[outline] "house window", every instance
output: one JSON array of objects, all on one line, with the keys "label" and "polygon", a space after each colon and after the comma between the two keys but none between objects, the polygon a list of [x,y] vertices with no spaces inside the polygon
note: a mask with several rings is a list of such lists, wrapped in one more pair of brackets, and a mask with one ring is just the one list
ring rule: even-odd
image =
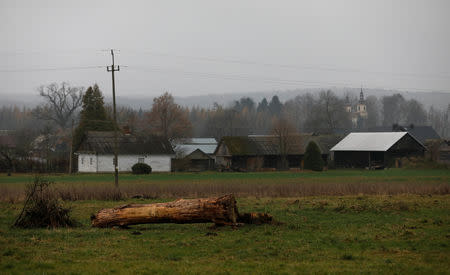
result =
[{"label": "house window", "polygon": [[84,164],[84,157],[82,157],[81,160],[81,164]]},{"label": "house window", "polygon": [[144,163],[144,157],[139,157],[138,159],[138,163]]},{"label": "house window", "polygon": [[93,163],[93,158],[90,158],[90,165],[94,164]]}]

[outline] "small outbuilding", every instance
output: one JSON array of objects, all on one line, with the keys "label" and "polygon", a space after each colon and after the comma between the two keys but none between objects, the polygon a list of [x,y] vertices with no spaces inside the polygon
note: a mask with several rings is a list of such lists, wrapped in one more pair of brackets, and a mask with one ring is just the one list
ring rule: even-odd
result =
[{"label": "small outbuilding", "polygon": [[177,155],[177,158],[172,160],[172,169],[176,171],[196,171],[194,172],[210,170],[214,169],[215,165],[215,159],[214,152],[218,144],[215,138],[187,138],[178,140],[174,144],[174,149]]},{"label": "small outbuilding", "polygon": [[426,149],[424,145],[408,132],[371,132],[369,133],[350,133],[342,140],[331,149],[331,157],[337,167],[381,167],[392,166],[395,164],[395,160],[404,157],[423,157]]}]

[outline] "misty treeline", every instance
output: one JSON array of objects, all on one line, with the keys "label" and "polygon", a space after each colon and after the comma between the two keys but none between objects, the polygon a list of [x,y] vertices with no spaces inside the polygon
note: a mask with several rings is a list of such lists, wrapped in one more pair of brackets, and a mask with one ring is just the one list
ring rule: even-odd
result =
[{"label": "misty treeline", "polygon": [[71,150],[76,151],[82,140],[84,132],[91,130],[113,130],[116,126],[119,130],[146,138],[150,135],[161,135],[171,140],[183,137],[214,137],[219,140],[222,136],[237,136],[284,133],[283,135],[294,133],[346,133],[355,128],[360,131],[378,126],[391,127],[395,124],[404,125],[431,125],[441,137],[448,138],[450,134],[450,103],[444,110],[430,107],[427,111],[421,103],[413,99],[407,100],[400,94],[380,97],[370,96],[365,99],[367,110],[367,119],[359,120],[356,126],[352,123],[351,114],[346,111],[346,106],[355,106],[359,100],[356,95],[348,94],[341,98],[330,90],[326,90],[313,94],[307,93],[283,102],[275,95],[271,98],[265,98],[258,102],[249,97],[243,97],[227,105],[215,104],[209,107],[183,107],[175,102],[173,96],[167,92],[154,99],[151,107],[137,110],[126,106],[117,106],[117,126],[112,121],[112,106],[103,102],[103,95],[97,84],[87,88],[73,87],[66,83],[43,86],[37,90],[44,102],[33,108],[6,106],[0,107],[0,133],[2,140],[0,147],[0,170],[27,171],[37,170],[67,172],[69,168]]},{"label": "misty treeline", "polygon": [[[438,109],[431,106],[427,111],[421,103],[413,99],[407,100],[400,94],[378,98],[374,96],[368,96],[365,100],[368,116],[366,120],[359,121],[358,126],[352,125],[351,116],[345,109],[346,104],[355,105],[358,101],[357,96],[349,94],[341,98],[329,90],[313,94],[307,93],[283,102],[276,96],[256,102],[250,97],[244,97],[227,105],[220,105],[216,103],[210,107],[183,107],[176,103],[170,93],[166,93],[154,99],[154,104],[143,110],[120,105],[117,109],[118,126],[139,135],[155,134],[164,136],[170,139],[180,137],[214,137],[219,139],[224,136],[246,135],[253,134],[270,134],[275,120],[280,119],[290,122],[298,133],[341,133],[356,127],[362,130],[379,126],[406,125],[431,125],[441,137],[450,137],[450,103],[446,109]],[[56,119],[52,119],[51,109],[47,103],[33,108],[12,106],[0,108],[0,130],[16,130],[27,129],[30,133],[37,135],[51,131],[60,131],[67,132],[74,118],[75,128],[79,120],[81,104],[74,111],[69,108],[65,112],[72,112],[68,116],[53,114]],[[110,120],[112,117],[112,107],[109,103],[104,106]]]}]

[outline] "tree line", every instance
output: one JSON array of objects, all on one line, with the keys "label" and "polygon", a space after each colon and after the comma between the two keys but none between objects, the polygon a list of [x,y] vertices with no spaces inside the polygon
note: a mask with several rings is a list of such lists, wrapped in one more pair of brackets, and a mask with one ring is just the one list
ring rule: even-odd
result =
[{"label": "tree line", "polygon": [[[100,87],[94,85],[85,89],[81,87],[74,87],[66,83],[54,84],[39,87],[38,93],[45,102],[34,108],[21,108],[14,106],[0,108],[0,129],[11,130],[20,149],[15,149],[16,159],[27,159],[38,160],[41,169],[66,171],[69,160],[68,153],[72,147],[75,152],[80,145],[86,131],[107,131],[116,128],[143,137],[151,135],[160,135],[170,140],[186,137],[212,137],[219,139],[224,136],[242,136],[254,134],[294,133],[341,133],[355,128],[350,115],[346,110],[346,106],[355,104],[359,101],[355,95],[337,96],[332,90],[325,90],[315,94],[303,94],[282,103],[276,94],[271,98],[263,98],[260,102],[256,102],[250,97],[243,97],[225,106],[216,103],[209,107],[184,107],[176,103],[172,95],[167,92],[153,99],[153,103],[147,110],[137,109],[119,105],[117,109],[117,126],[112,122],[112,107],[104,102]],[[441,137],[450,137],[450,103],[446,109],[430,107],[427,111],[421,103],[413,99],[407,100],[400,94],[380,97],[370,96],[365,99],[367,110],[367,118],[358,122],[356,127],[362,130],[378,126],[390,127],[394,124],[407,125],[431,125]],[[3,167],[11,165],[11,150],[2,145],[0,155]],[[32,157],[26,155],[30,152],[34,152]],[[60,160],[52,164],[51,159]]]}]

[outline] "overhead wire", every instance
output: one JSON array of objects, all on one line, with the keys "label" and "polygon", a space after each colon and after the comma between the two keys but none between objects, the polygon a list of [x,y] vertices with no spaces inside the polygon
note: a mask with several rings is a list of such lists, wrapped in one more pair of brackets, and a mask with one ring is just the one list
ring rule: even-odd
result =
[{"label": "overhead wire", "polygon": [[7,73],[26,72],[30,72],[49,71],[56,71],[75,70],[94,69],[100,68],[104,68],[107,66],[77,66],[75,67],[59,67],[43,68],[39,68],[19,69],[0,69],[0,72]]},{"label": "overhead wire", "polygon": [[201,61],[219,63],[224,63],[244,65],[252,65],[270,67],[277,67],[287,69],[307,70],[318,71],[327,71],[343,73],[366,73],[373,74],[390,75],[394,75],[406,77],[414,77],[437,78],[450,78],[450,73],[425,74],[421,73],[405,72],[402,73],[398,72],[378,71],[364,70],[352,68],[341,68],[329,66],[318,66],[306,65],[302,66],[289,64],[278,64],[274,63],[260,62],[249,60],[232,58],[228,59],[212,57],[205,57],[182,55],[177,55],[165,53],[161,53],[150,51],[142,50],[144,51],[132,50],[131,49],[127,51],[137,54],[145,54],[159,56],[164,56],[177,58],[197,60]]},{"label": "overhead wire", "polygon": [[[284,79],[255,75],[233,74],[227,74],[192,71],[188,71],[183,69],[163,67],[158,66],[120,65],[122,67],[129,67],[130,70],[146,72],[167,73],[177,73],[192,77],[210,79],[216,79],[240,81],[255,81],[272,84],[287,85],[323,86],[324,85],[336,87],[360,86],[347,82],[348,83],[321,81],[311,81],[295,79]],[[72,67],[58,67],[36,68],[14,69],[0,69],[0,73],[36,72],[55,71],[61,71],[80,70],[104,68],[107,66],[76,66]],[[197,57],[193,57],[174,55],[177,58],[193,58],[207,61],[254,65],[271,66],[275,66],[289,68],[308,68],[291,65],[274,64],[253,62],[254,61],[219,59],[221,58]],[[448,92],[448,90],[424,89],[422,88],[390,87],[388,88],[378,88],[381,89],[425,91],[444,92]],[[310,69],[322,69],[326,70],[339,71],[338,69],[326,68],[310,67]],[[371,72],[376,73],[391,74],[387,72]],[[103,52],[108,50],[95,50],[98,52]],[[404,75],[417,75],[415,74],[405,73]],[[364,71],[357,71],[355,70],[351,72],[359,72],[364,73]],[[169,56],[168,54],[158,54]]]}]

